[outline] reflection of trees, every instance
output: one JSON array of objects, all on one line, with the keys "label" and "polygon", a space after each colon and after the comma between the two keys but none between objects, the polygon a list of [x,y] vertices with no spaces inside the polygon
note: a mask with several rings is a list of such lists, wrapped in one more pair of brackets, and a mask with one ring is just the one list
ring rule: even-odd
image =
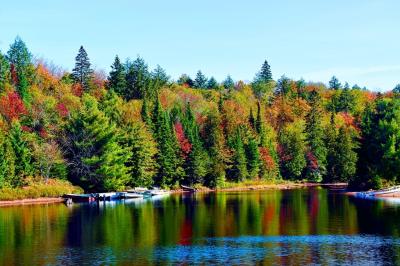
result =
[{"label": "reflection of trees", "polygon": [[[199,193],[185,196],[175,195],[154,202],[145,200],[139,204],[74,205],[70,208],[63,205],[42,205],[4,208],[0,208],[0,264],[31,264],[34,257],[38,264],[57,263],[57,256],[64,255],[77,264],[82,261],[90,262],[111,257],[116,260],[150,262],[160,255],[154,250],[161,246],[165,247],[208,244],[207,239],[211,237],[268,236],[287,236],[376,234],[399,237],[400,207],[389,208],[380,202],[359,201],[337,194],[331,194],[326,190],[316,188],[309,190],[237,192],[221,193]],[[284,257],[266,256],[264,264],[292,264],[299,258],[303,262],[328,263],[322,254],[335,256],[345,247],[329,245],[312,245],[305,243],[296,243],[298,252],[294,255]],[[265,241],[259,245],[275,252],[285,252],[294,245],[289,241]],[[399,264],[400,251],[398,246],[375,251],[392,259],[392,264]],[[95,259],[87,256],[94,249],[103,250]],[[221,241],[214,244],[223,246],[225,242]],[[348,259],[353,255],[342,252]],[[338,256],[338,262],[346,258]]]}]

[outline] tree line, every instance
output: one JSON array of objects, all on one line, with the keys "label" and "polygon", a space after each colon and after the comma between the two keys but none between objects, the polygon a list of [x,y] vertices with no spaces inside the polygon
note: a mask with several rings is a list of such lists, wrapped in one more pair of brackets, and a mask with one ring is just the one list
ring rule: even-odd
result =
[{"label": "tree line", "polygon": [[60,73],[43,61],[35,60],[25,44],[18,36],[6,54],[0,54],[0,187],[22,187],[28,178],[48,179],[53,178],[66,179],[88,191],[108,191],[137,186],[151,186],[174,187],[180,184],[194,185],[199,184],[211,187],[223,186],[225,182],[240,182],[248,180],[305,180],[315,182],[349,182],[352,186],[365,189],[385,186],[398,183],[400,159],[399,147],[400,129],[400,85],[385,93],[369,91],[356,85],[343,84],[334,76],[328,85],[291,79],[283,76],[274,81],[270,65],[265,61],[251,83],[235,81],[229,76],[221,82],[198,71],[194,79],[185,73],[174,82],[159,65],[151,71],[142,57],[122,62],[117,55],[107,77],[92,69],[88,55],[83,46],[79,49],[72,72]]}]

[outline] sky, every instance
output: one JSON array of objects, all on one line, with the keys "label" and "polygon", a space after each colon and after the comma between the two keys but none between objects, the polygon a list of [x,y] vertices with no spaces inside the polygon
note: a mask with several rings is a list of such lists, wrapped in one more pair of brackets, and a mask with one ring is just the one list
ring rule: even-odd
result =
[{"label": "sky", "polygon": [[183,72],[193,76],[198,70],[221,81],[229,74],[236,80],[251,81],[265,59],[269,62],[275,80],[284,75],[291,78],[326,83],[335,74],[340,81],[367,87],[373,90],[391,90],[400,80],[400,0],[337,0],[333,1],[313,0],[284,0],[278,1],[256,0],[238,1],[234,0],[170,1],[95,0],[34,0],[14,1],[2,1],[0,8],[0,51],[5,53],[17,35],[23,39],[34,56],[46,59],[70,71],[74,65],[74,59],[81,44],[85,47],[93,67],[108,72],[115,56],[134,59],[139,55],[153,68],[159,63],[172,78],[177,79]]}]

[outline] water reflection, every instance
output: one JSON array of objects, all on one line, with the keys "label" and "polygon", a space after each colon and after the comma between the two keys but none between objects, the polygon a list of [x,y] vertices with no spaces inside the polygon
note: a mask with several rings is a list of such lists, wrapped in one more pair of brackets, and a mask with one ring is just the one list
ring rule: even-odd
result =
[{"label": "water reflection", "polygon": [[400,205],[395,205],[380,201],[368,201],[354,199],[318,188],[281,191],[271,191],[235,192],[183,195],[174,195],[151,200],[131,200],[124,202],[74,205],[70,207],[61,204],[53,205],[40,205],[0,208],[0,264],[51,265],[76,263],[82,265],[121,264],[146,264],[205,263],[252,264],[256,262],[264,264],[304,264],[308,263],[329,264],[357,263],[374,264],[380,262],[391,264],[400,264]]}]

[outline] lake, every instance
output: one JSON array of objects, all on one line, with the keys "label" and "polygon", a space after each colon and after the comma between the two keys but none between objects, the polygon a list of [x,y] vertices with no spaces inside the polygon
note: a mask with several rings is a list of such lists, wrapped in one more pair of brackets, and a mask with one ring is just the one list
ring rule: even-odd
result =
[{"label": "lake", "polygon": [[136,200],[95,204],[75,204],[71,206],[60,204],[21,206],[0,208],[0,265],[118,265],[181,264],[185,265],[202,264],[250,265],[255,264],[289,264],[302,265],[314,263],[321,264],[400,265],[400,204],[377,201],[359,200],[318,187],[309,189],[205,193],[174,195],[146,200]]}]

